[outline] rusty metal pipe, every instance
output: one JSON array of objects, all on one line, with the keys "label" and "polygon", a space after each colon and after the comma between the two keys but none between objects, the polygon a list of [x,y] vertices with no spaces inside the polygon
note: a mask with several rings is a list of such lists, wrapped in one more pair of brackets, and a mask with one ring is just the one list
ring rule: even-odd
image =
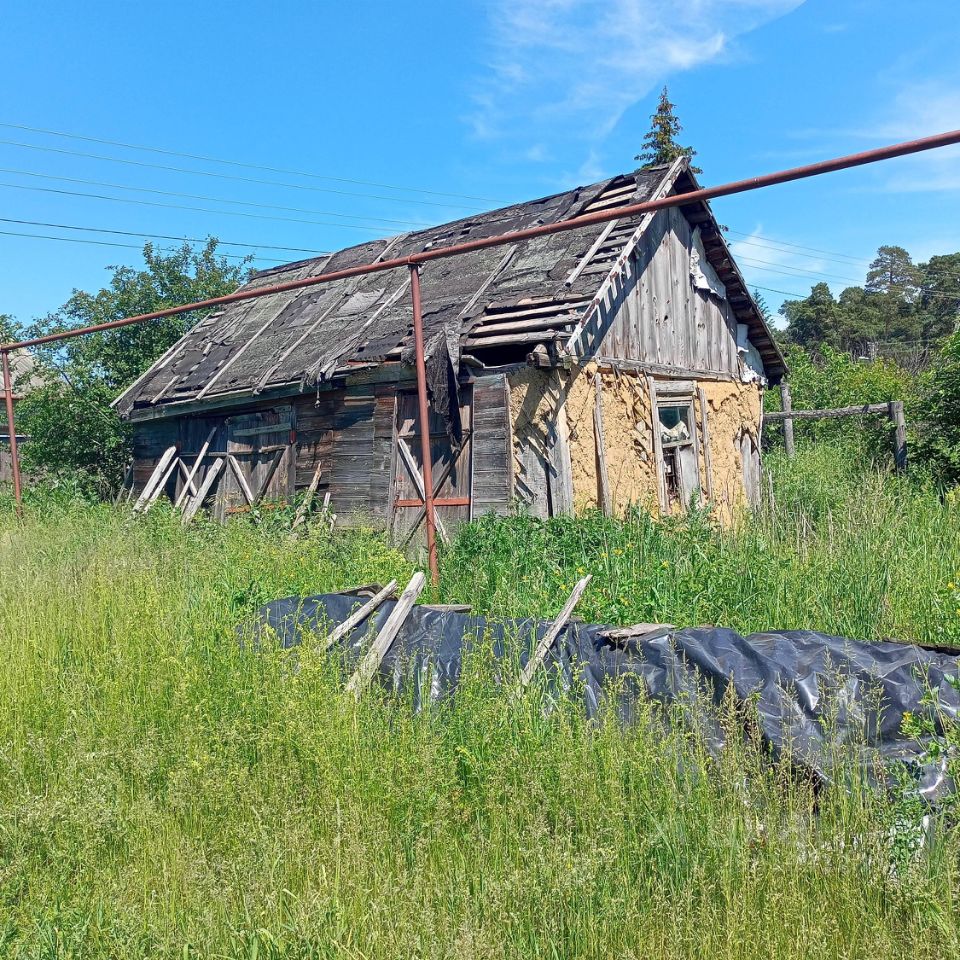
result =
[{"label": "rusty metal pipe", "polygon": [[[726,196],[960,143],[960,129],[912,141],[904,142],[743,180],[598,212],[562,221],[420,252],[405,257],[365,264],[299,280],[262,287],[86,327],[0,345],[5,367],[4,384],[11,382],[6,374],[8,352],[13,349],[26,348],[56,342],[91,333],[120,328],[128,325],[314,286],[340,279],[408,267],[419,299],[419,278],[415,268],[421,264],[435,260],[606,222],[617,219]],[[15,487],[19,503],[19,463],[15,433],[11,422],[11,446]],[[5,386],[9,419],[12,415],[12,387]],[[432,511],[427,509],[428,541],[434,518]],[[436,579],[434,542],[431,570]],[[428,492],[429,501],[433,501],[432,488]],[[426,456],[424,465],[426,470],[430,458]]]},{"label": "rusty metal pipe", "polygon": [[22,513],[22,492],[19,457],[14,407],[13,382],[9,357],[9,350],[3,349],[0,353],[0,364],[2,364],[2,373],[12,465],[12,470],[15,500],[18,514]]},{"label": "rusty metal pipe", "polygon": [[960,143],[960,129],[921,139],[901,143],[699,190],[583,215],[579,217],[420,252],[404,257],[364,264],[315,276],[231,294],[82,328],[1,345],[0,349],[26,348],[188,312],[305,288],[341,279],[427,263],[431,261],[637,215],[744,192],[950,145]]},{"label": "rusty metal pipe", "polygon": [[425,361],[420,280],[418,265],[409,265],[412,308],[419,417],[420,421],[422,471],[427,549],[432,582],[436,587],[439,583],[439,571],[436,542],[436,527],[430,430]]}]

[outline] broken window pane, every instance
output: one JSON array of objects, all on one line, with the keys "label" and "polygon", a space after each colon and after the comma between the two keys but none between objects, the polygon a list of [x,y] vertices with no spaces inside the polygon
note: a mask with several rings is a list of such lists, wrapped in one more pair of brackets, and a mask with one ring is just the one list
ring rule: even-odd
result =
[{"label": "broken window pane", "polygon": [[691,416],[691,405],[687,403],[680,405],[658,405],[658,414],[660,423],[661,439],[663,443],[692,443]]}]

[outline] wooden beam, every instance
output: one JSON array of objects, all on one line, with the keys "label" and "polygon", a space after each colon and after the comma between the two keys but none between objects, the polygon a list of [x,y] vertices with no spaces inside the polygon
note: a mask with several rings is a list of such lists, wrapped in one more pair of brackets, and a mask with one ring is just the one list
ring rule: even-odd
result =
[{"label": "wooden beam", "polygon": [[202,506],[203,503],[226,464],[225,458],[217,458],[208,470],[196,496],[187,503],[183,513],[182,524],[188,525]]},{"label": "wooden beam", "polygon": [[665,474],[665,467],[659,417],[657,387],[653,376],[647,374],[647,381],[651,410],[651,423],[653,434],[653,444],[658,480],[658,497],[661,513],[667,514],[669,507],[667,496]]},{"label": "wooden beam", "polygon": [[365,603],[354,611],[332,631],[328,635],[318,648],[322,652],[328,650],[378,608],[386,599],[392,595],[397,586],[397,580],[391,580],[388,585],[383,588]]},{"label": "wooden beam", "polygon": [[412,577],[368,651],[346,686],[346,691],[359,701],[407,618],[424,587],[426,580],[425,575],[418,571]]},{"label": "wooden beam", "polygon": [[[867,404],[859,406],[812,410],[793,410],[789,413],[779,412],[768,413],[763,415],[763,423],[783,421],[790,418],[795,419],[820,419],[837,418],[849,416],[890,415],[890,403],[883,403],[879,404]],[[899,401],[890,401],[894,403]]]},{"label": "wooden beam", "polygon": [[606,517],[612,516],[612,500],[605,449],[605,442],[602,407],[602,376],[598,371],[594,376],[594,390],[595,394],[594,415],[594,428],[598,470],[598,479],[599,483],[598,496],[599,504]]},{"label": "wooden beam", "polygon": [[588,574],[576,584],[560,613],[536,646],[521,673],[520,682],[521,691],[528,687],[536,670],[544,660],[557,637],[566,626],[578,602],[592,579],[592,575]]},{"label": "wooden beam", "polygon": [[307,513],[317,490],[321,476],[322,471],[320,462],[318,462],[312,479],[304,499],[297,509],[291,528],[296,529],[305,522]]},{"label": "wooden beam", "polygon": [[154,488],[146,502],[141,508],[141,512],[145,513],[149,512],[152,507],[164,490],[171,477],[181,463],[179,457],[174,457],[161,478]]},{"label": "wooden beam", "polygon": [[188,493],[190,488],[193,487],[194,495],[198,492],[193,483],[195,477],[200,468],[218,429],[220,425],[215,425],[210,431],[198,454],[193,466],[190,471],[184,486],[175,503],[175,508],[179,508],[187,498]]},{"label": "wooden beam", "polygon": [[783,420],[783,433],[786,456],[791,459],[795,456],[795,448],[794,425],[792,417],[788,415],[792,412],[792,400],[790,386],[785,380],[780,385],[780,389],[783,411],[786,415]]},{"label": "wooden beam", "polygon": [[663,635],[677,628],[672,624],[639,623],[627,627],[611,629],[599,632],[599,636],[615,643],[621,641],[644,637],[652,638],[652,635]]},{"label": "wooden beam", "polygon": [[[426,491],[423,478],[408,446],[403,438],[397,436],[397,446],[407,470],[417,489],[422,501],[426,500]],[[445,542],[449,543],[449,537],[435,509],[434,510],[434,521],[437,529]]]},{"label": "wooden beam", "polygon": [[906,425],[903,401],[891,401],[889,405],[889,415],[895,426],[894,449],[894,462],[897,472],[905,472],[907,465],[907,444]]},{"label": "wooden beam", "polygon": [[564,286],[571,287],[576,280],[603,244],[619,222],[618,220],[610,220],[601,231],[594,242],[578,263],[569,273],[564,281]]},{"label": "wooden beam", "polygon": [[233,454],[227,453],[226,458],[236,477],[239,485],[249,505],[254,506],[255,499],[246,479],[243,475],[241,467],[236,458]]},{"label": "wooden beam", "polygon": [[697,391],[701,411],[702,437],[704,456],[704,464],[706,476],[706,496],[708,501],[712,502],[714,494],[712,463],[712,458],[710,446],[708,404],[704,389],[698,386]]},{"label": "wooden beam", "polygon": [[604,356],[597,356],[596,361],[601,370],[608,370],[616,372],[629,371],[656,375],[661,378],[681,378],[697,380],[703,380],[737,382],[737,377],[732,373],[723,371],[682,367],[639,361],[626,360]]},{"label": "wooden beam", "polygon": [[154,470],[133,507],[133,512],[139,512],[145,507],[159,482],[166,472],[170,462],[177,453],[177,447],[175,445],[166,449],[160,458]]}]

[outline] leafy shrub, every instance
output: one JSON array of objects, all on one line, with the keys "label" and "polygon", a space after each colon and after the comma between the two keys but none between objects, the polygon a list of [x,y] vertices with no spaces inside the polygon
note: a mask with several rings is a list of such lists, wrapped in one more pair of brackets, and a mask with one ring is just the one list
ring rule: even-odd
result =
[{"label": "leafy shrub", "polygon": [[[915,409],[915,381],[911,375],[892,361],[883,359],[868,362],[855,359],[849,354],[822,344],[815,355],[798,346],[789,346],[786,352],[793,409],[822,409],[903,400],[907,403],[909,421]],[[843,418],[812,421],[794,420],[794,428],[797,445],[827,440],[843,440],[854,456],[858,452],[875,461],[888,461],[892,454],[891,426],[883,417]],[[779,411],[782,407],[779,389],[771,389],[766,395],[765,408],[768,412]],[[782,429],[778,427],[767,435],[782,438]]]},{"label": "leafy shrub", "polygon": [[935,363],[920,379],[919,400],[917,406],[917,423],[913,438],[916,453],[929,471],[939,481],[952,484],[960,483],[960,330],[946,340]]}]

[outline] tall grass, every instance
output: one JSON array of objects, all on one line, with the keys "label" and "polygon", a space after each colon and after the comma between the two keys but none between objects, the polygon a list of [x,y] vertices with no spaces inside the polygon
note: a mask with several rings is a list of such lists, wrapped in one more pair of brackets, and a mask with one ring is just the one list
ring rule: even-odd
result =
[{"label": "tall grass", "polygon": [[[266,599],[409,575],[411,565],[371,532],[315,533],[301,540],[245,525],[183,529],[162,511],[134,521],[117,510],[45,503],[19,520],[6,508],[0,517],[0,957],[690,957],[944,957],[958,952],[960,843],[948,828],[920,856],[901,856],[892,829],[904,809],[862,787],[819,793],[739,736],[721,757],[711,757],[696,734],[643,710],[635,728],[586,721],[573,702],[547,712],[537,696],[512,702],[497,693],[482,654],[471,661],[461,696],[418,715],[383,694],[357,705],[343,697],[338,659],[303,653],[297,672],[280,650],[244,651],[236,644],[235,625]],[[808,626],[858,635],[934,636],[954,628],[940,598],[959,564],[956,509],[927,494],[876,476],[862,482],[814,456],[777,480],[777,508],[727,535],[699,520],[662,526],[645,521],[480,521],[444,554],[441,594],[495,613],[555,613],[580,567],[598,575],[580,613],[599,620],[715,621],[740,628]]]},{"label": "tall grass", "polygon": [[960,621],[951,584],[960,580],[960,502],[852,461],[843,445],[808,447],[795,462],[771,454],[766,461],[773,479],[773,506],[767,487],[761,511],[732,530],[719,532],[705,514],[657,523],[641,512],[623,521],[610,521],[597,514],[544,521],[520,517],[505,525],[490,517],[465,530],[444,560],[443,587],[446,595],[472,603],[495,615],[540,615],[558,608],[578,577],[591,572],[595,579],[576,612],[591,622],[668,622],[683,626],[706,623],[731,627],[745,633],[774,629],[809,629],[869,640],[889,638],[911,641],[960,643]]}]

